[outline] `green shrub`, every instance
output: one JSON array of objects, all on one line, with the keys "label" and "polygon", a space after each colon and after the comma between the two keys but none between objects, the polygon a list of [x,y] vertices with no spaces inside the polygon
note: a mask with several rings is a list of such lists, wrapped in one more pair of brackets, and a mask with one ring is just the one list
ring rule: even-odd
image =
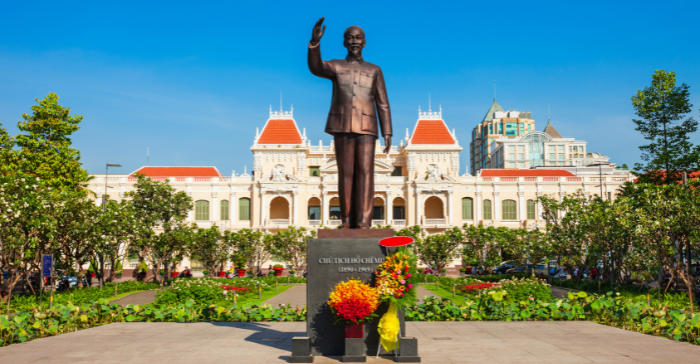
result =
[{"label": "green shrub", "polygon": [[266,321],[304,321],[306,317],[306,308],[293,308],[288,305],[275,308],[269,305],[244,305],[235,308],[212,305],[195,305],[192,300],[168,306],[154,304],[121,306],[112,304],[104,298],[80,305],[69,304],[65,305],[60,304],[51,309],[38,312],[16,312],[11,315],[0,315],[0,346],[5,346],[13,344],[116,322],[243,322]]},{"label": "green shrub", "polygon": [[[72,289],[70,291],[60,291],[54,292],[54,304],[68,304],[69,302],[78,305],[97,300],[101,298],[105,298],[109,299],[114,297],[114,283],[106,282],[103,288],[95,287],[88,287],[80,289]],[[30,311],[34,308],[39,308],[40,297],[29,294],[25,295],[13,295],[10,307],[10,311]],[[129,293],[131,292],[156,289],[160,287],[158,283],[147,283],[132,281],[119,283],[117,286],[117,294]],[[49,304],[49,292],[44,292],[42,299],[42,308],[48,308]],[[4,310],[5,306],[0,304],[0,310]]]}]

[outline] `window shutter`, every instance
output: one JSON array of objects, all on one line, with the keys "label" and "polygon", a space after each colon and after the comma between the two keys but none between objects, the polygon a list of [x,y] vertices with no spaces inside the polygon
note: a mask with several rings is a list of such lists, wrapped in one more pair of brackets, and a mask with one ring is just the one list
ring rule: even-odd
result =
[{"label": "window shutter", "polygon": [[472,220],[473,218],[473,200],[470,198],[463,198],[462,201],[462,212],[463,220]]},{"label": "window shutter", "polygon": [[222,200],[220,203],[220,220],[229,220],[229,202],[226,200]]},{"label": "window shutter", "polygon": [[239,220],[245,221],[249,221],[250,219],[250,199],[246,198],[241,198],[239,201]]}]

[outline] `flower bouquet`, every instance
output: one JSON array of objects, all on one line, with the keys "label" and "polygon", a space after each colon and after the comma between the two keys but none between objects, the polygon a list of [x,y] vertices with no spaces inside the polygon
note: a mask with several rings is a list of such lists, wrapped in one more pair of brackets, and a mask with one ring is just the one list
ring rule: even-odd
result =
[{"label": "flower bouquet", "polygon": [[386,314],[382,316],[379,323],[380,343],[387,352],[394,350],[398,347],[399,323],[398,314],[398,310],[415,304],[417,300],[417,291],[415,287],[417,271],[416,266],[417,259],[412,250],[404,246],[398,248],[394,254],[387,256],[384,262],[377,267],[376,274],[375,287],[382,301],[389,303],[389,308]]},{"label": "flower bouquet", "polygon": [[346,338],[363,338],[362,326],[363,322],[376,316],[375,311],[379,304],[379,296],[376,290],[367,284],[355,279],[348,279],[350,280],[338,283],[330,294],[328,303],[333,313],[337,318],[336,323],[340,322],[344,322],[346,327],[345,330]]}]

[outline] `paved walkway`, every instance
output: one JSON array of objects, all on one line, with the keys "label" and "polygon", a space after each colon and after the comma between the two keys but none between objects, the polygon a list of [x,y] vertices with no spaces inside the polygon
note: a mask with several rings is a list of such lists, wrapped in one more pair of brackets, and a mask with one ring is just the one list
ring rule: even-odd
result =
[{"label": "paved walkway", "polygon": [[[244,363],[248,364],[271,363],[286,363],[290,354],[292,337],[305,335],[306,322],[262,323],[118,323],[0,348],[0,357],[3,363],[21,364],[26,363],[94,363],[97,359],[101,364],[176,363]],[[419,339],[419,351],[424,363],[640,363],[700,363],[700,346],[682,343],[587,322],[407,322],[408,334]],[[314,363],[336,363],[338,358],[318,357]],[[368,357],[368,363],[391,363],[387,360]]]},{"label": "paved walkway", "polygon": [[135,293],[125,296],[116,300],[110,301],[110,303],[118,304],[124,306],[130,304],[136,305],[137,304],[142,305],[154,302],[156,297],[156,290],[149,290],[146,291]]},{"label": "paved walkway", "polygon": [[270,304],[277,307],[281,304],[285,304],[289,303],[293,307],[299,306],[302,307],[306,304],[306,286],[305,282],[300,284],[293,284],[293,286],[285,291],[263,302],[263,304]]}]

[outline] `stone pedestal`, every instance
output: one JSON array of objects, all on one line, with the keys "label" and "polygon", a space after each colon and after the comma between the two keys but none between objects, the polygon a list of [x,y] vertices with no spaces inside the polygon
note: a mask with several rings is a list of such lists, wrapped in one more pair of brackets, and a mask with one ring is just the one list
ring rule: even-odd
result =
[{"label": "stone pedestal", "polygon": [[310,341],[308,337],[293,337],[292,340],[292,353],[289,360],[290,363],[313,363],[314,358],[310,350]]},{"label": "stone pedestal", "polygon": [[[372,229],[370,230],[319,230],[319,236],[324,238],[308,239],[307,324],[307,334],[310,340],[311,351],[312,355],[333,356],[345,356],[345,347],[344,324],[334,324],[336,319],[327,303],[330,293],[336,284],[349,278],[356,278],[374,285],[374,281],[376,268],[390,252],[378,244],[380,239],[393,236],[393,229]],[[364,355],[375,356],[379,345],[378,318],[365,323],[364,336],[361,342],[362,348]],[[376,312],[379,318],[387,311],[389,305],[381,304]],[[401,336],[405,336],[404,312],[400,312]],[[386,354],[382,348],[379,355]],[[362,237],[354,237],[355,234]]]}]

